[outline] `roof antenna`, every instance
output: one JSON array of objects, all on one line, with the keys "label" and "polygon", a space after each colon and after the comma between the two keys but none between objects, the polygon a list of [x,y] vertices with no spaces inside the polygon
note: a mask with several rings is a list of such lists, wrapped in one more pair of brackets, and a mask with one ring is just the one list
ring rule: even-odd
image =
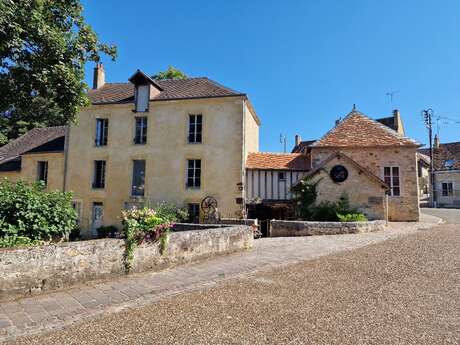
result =
[{"label": "roof antenna", "polygon": [[386,97],[387,95],[390,99],[390,102],[393,103],[393,99],[395,96],[395,95],[399,93],[399,90],[394,90],[396,91],[391,91],[386,93]]},{"label": "roof antenna", "polygon": [[287,145],[287,140],[286,136],[281,133],[280,134],[280,143],[283,144],[284,144],[284,153],[286,153]]},{"label": "roof antenna", "polygon": [[353,106],[352,111],[356,111],[356,104],[353,104]]}]

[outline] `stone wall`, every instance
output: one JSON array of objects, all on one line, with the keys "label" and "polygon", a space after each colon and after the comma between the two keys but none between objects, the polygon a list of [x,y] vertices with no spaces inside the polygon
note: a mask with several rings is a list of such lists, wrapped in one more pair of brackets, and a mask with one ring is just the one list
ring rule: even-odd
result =
[{"label": "stone wall", "polygon": [[[0,249],[0,301],[26,295],[65,287],[94,280],[105,279],[125,275],[123,255],[125,251],[124,240],[120,239],[102,239],[95,240],[72,242],[26,248]],[[154,271],[204,258],[251,248],[253,244],[253,230],[247,226],[228,226],[224,227],[194,231],[173,232],[170,236],[166,251],[161,255],[159,251],[158,243],[141,245],[135,249],[132,272]]]},{"label": "stone wall", "polygon": [[[313,167],[317,166],[335,152],[341,152],[349,157],[362,166],[366,168],[375,175],[383,180],[383,170],[385,166],[396,166],[400,167],[401,196],[389,197],[388,212],[389,221],[419,221],[419,215],[418,181],[417,174],[416,147],[371,147],[369,148],[340,148],[339,150],[332,148],[312,148],[312,161]],[[367,188],[367,185],[363,185],[362,188]]]},{"label": "stone wall", "polygon": [[321,222],[299,221],[292,221],[272,220],[270,223],[270,236],[273,237],[309,236],[314,235],[331,235],[342,234],[361,233],[379,231],[384,229],[386,225],[386,221],[352,222]]},{"label": "stone wall", "polygon": [[[378,180],[371,178],[360,170],[356,165],[351,163],[349,159],[345,159],[342,157],[336,157],[325,165],[314,177],[313,181],[317,181],[317,194],[316,204],[326,201],[337,202],[344,193],[348,196],[350,204],[352,207],[365,214],[368,219],[373,220],[386,220],[386,214],[385,194],[386,190]],[[344,182],[336,183],[329,176],[331,168],[338,164],[344,166],[348,172],[348,177]]]}]

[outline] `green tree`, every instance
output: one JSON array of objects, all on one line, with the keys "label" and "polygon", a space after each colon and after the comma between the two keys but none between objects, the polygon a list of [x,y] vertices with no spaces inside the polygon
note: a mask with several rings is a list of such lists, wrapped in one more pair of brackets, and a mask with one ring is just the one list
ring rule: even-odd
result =
[{"label": "green tree", "polygon": [[161,80],[170,79],[179,80],[186,79],[188,78],[186,74],[172,66],[169,66],[167,70],[165,71],[160,72],[152,77],[155,80]]},{"label": "green tree", "polygon": [[79,108],[88,105],[84,80],[84,64],[89,61],[98,62],[102,52],[115,60],[117,47],[101,43],[92,28],[85,21],[82,15],[83,8],[79,0],[0,0],[0,143],[13,138],[34,127],[62,125],[74,120]]}]

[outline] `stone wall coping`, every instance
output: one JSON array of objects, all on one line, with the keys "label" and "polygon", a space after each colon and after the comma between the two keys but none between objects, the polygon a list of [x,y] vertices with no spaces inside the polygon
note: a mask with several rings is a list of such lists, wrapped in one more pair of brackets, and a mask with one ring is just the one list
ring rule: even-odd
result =
[{"label": "stone wall coping", "polygon": [[[97,281],[125,275],[126,271],[124,259],[125,251],[124,239],[106,238],[56,243],[27,247],[5,248],[0,249],[0,301],[62,288],[91,281]],[[160,251],[159,242],[147,242],[135,247],[133,265],[129,273],[138,273],[148,271],[158,271],[170,267],[218,255],[222,255],[251,248],[254,240],[253,230],[250,226],[242,225],[226,225],[203,229],[171,232],[165,251]]]}]

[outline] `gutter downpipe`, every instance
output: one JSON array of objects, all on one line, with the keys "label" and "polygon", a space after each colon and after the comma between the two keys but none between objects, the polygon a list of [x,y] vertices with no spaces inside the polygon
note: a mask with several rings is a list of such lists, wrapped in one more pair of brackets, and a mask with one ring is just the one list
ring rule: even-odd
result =
[{"label": "gutter downpipe", "polygon": [[70,129],[70,125],[66,125],[65,132],[64,154],[64,167],[63,186],[63,192],[67,191],[66,190],[67,179],[68,163],[68,157],[69,139]]},{"label": "gutter downpipe", "polygon": [[247,218],[246,209],[246,189],[247,187],[245,181],[246,183],[246,174],[245,161],[247,153],[246,152],[246,128],[245,124],[246,116],[246,99],[245,97],[243,98],[242,107],[243,107],[242,112],[242,144],[243,142],[242,149],[242,181],[243,185],[242,196],[242,214],[243,218]]}]

